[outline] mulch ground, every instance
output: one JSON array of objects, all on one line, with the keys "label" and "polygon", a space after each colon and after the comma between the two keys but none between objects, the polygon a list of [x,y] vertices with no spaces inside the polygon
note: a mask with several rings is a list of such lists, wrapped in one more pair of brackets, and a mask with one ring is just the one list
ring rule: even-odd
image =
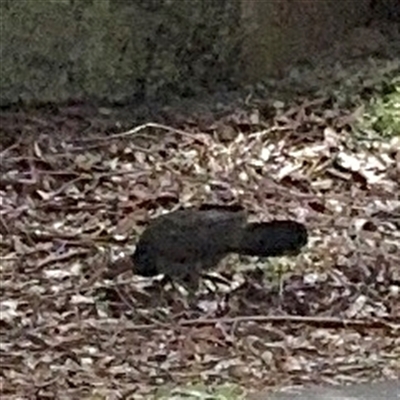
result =
[{"label": "mulch ground", "polygon": [[[284,108],[278,105],[265,117],[259,104],[199,121],[183,118],[176,124],[149,123],[128,129],[109,109],[88,109],[81,105],[50,109],[6,111],[1,116],[3,139],[0,186],[1,280],[1,361],[0,384],[3,399],[29,398],[92,399],[146,398],[161,387],[201,382],[210,387],[229,382],[245,390],[315,383],[351,382],[400,376],[400,138],[375,139],[355,137],[351,128],[359,111],[339,108],[328,98],[322,97],[309,101],[304,99]],[[251,219],[294,218],[307,224],[311,242],[298,258],[269,260],[229,257],[216,271],[228,284],[212,284],[206,279],[193,304],[187,305],[185,294],[160,282],[125,274],[112,281],[101,278],[110,257],[131,253],[138,236],[150,219],[168,210],[206,202],[229,204],[237,201],[249,210]]]}]

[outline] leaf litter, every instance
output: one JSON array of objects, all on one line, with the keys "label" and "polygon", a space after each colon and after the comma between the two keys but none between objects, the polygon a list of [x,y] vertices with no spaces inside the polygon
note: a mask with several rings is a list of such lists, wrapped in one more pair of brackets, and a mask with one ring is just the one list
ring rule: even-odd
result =
[{"label": "leaf litter", "polygon": [[[121,133],[109,134],[100,121],[84,138],[60,127],[64,117],[66,126],[80,126],[67,112],[56,117],[16,113],[12,130],[31,133],[1,151],[0,218],[2,292],[0,308],[1,338],[1,392],[5,398],[147,398],[159,389],[202,382],[208,388],[229,382],[245,390],[317,383],[345,383],[383,378],[397,378],[400,374],[400,147],[399,136],[362,140],[351,130],[352,112],[322,96],[312,101],[293,102],[289,107],[279,103],[273,116],[265,119],[257,113],[259,103],[250,112],[241,111],[203,125],[201,132],[191,121],[178,128],[151,122]],[[194,307],[186,304],[185,295],[156,278],[151,280],[126,273],[112,281],[101,278],[109,259],[133,252],[135,242],[150,218],[181,207],[204,203],[240,203],[249,210],[251,219],[294,218],[307,224],[311,243],[298,259],[260,260],[256,258],[230,257],[219,266],[215,280],[205,280]]]}]

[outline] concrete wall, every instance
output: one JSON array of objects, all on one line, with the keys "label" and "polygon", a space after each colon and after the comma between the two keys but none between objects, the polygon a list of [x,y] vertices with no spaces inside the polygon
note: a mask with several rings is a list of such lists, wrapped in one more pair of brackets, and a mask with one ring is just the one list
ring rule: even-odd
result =
[{"label": "concrete wall", "polygon": [[110,101],[141,101],[145,98],[162,99],[166,94],[178,97],[195,95],[204,92],[256,80],[283,70],[286,65],[329,45],[346,28],[362,20],[370,0],[349,0],[341,2],[328,0],[222,0],[216,1],[198,0],[0,0],[0,22],[1,26],[0,45],[1,70],[0,79],[0,106],[18,102],[34,102],[63,101],[71,99],[106,99]]},{"label": "concrete wall", "polygon": [[247,60],[244,70],[249,81],[256,81],[268,74],[279,76],[285,72],[287,66],[300,61],[305,61],[331,49],[334,42],[341,39],[348,30],[359,24],[365,23],[370,16],[370,0],[348,0],[344,1],[324,0],[277,0],[273,1],[243,0],[242,4],[243,28],[247,30],[247,39],[243,49],[243,59]]}]

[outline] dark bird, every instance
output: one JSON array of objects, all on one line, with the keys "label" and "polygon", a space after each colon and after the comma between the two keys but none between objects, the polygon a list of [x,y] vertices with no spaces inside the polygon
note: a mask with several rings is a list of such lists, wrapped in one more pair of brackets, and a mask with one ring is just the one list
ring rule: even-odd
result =
[{"label": "dark bird", "polygon": [[297,222],[289,220],[247,223],[246,213],[242,208],[235,206],[211,206],[205,205],[198,209],[193,208],[180,210],[163,215],[153,220],[140,237],[133,255],[120,260],[112,267],[111,276],[115,276],[131,268],[135,274],[147,277],[163,274],[168,278],[179,282],[191,290],[196,290],[201,272],[216,266],[222,259],[230,253],[236,253],[242,255],[266,257],[288,255],[296,255],[307,242],[308,236],[305,226]]}]

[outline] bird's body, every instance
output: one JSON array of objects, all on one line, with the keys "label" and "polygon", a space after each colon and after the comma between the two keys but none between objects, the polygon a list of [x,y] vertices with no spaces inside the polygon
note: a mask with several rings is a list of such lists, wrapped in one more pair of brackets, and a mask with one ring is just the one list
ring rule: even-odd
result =
[{"label": "bird's body", "polygon": [[278,221],[255,223],[247,223],[246,213],[238,207],[205,206],[199,209],[184,209],[160,216],[151,222],[138,241],[135,252],[130,259],[132,270],[136,274],[148,277],[163,274],[182,283],[186,286],[196,289],[200,273],[214,267],[226,256],[230,253],[264,257],[298,253],[307,242],[307,232],[304,226],[294,221]]},{"label": "bird's body", "polygon": [[197,210],[189,209],[187,210],[180,210],[161,216],[153,221],[144,232],[140,238],[132,258],[134,272],[143,276],[150,276],[163,273],[182,282],[194,282],[202,270],[206,270],[215,266],[229,253],[233,250],[233,244],[238,241],[238,236],[246,222],[245,212],[239,211],[231,211],[224,209]]}]

